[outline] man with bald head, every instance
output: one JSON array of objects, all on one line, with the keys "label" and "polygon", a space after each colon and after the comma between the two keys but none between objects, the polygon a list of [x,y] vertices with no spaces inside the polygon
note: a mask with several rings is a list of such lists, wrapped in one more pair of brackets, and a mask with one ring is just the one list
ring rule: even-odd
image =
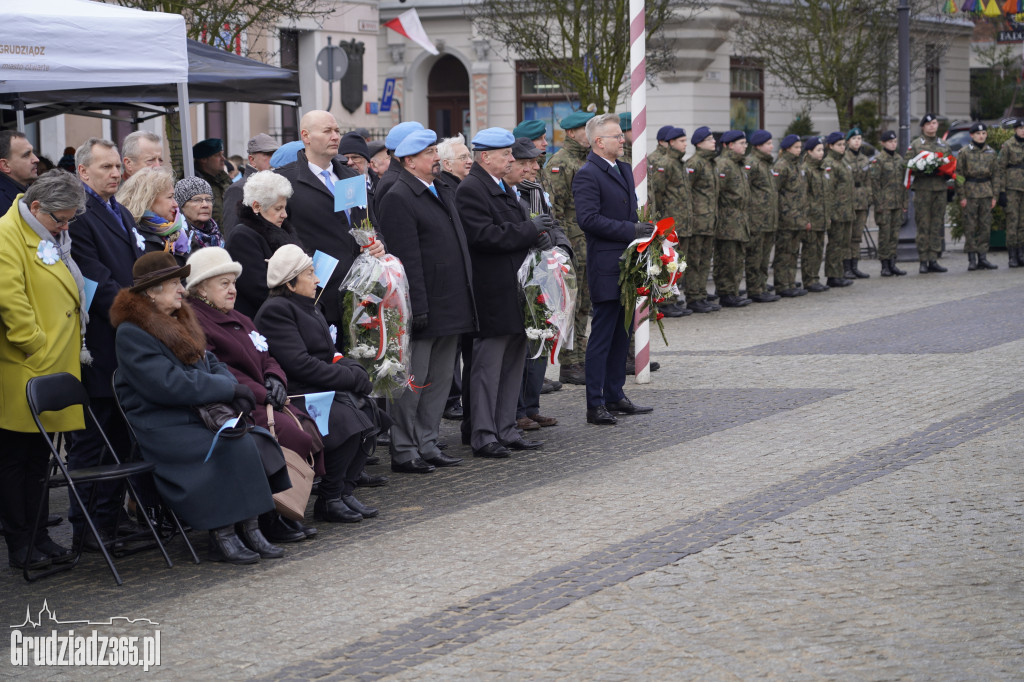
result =
[{"label": "man with bald head", "polygon": [[[293,194],[287,203],[287,214],[309,253],[318,250],[337,258],[339,262],[328,282],[320,283],[325,290],[320,298],[326,319],[342,332],[345,328],[342,318],[342,298],[337,289],[361,249],[349,233],[350,229],[369,216],[368,208],[354,208],[348,213],[334,210],[334,185],[344,179],[359,175],[337,158],[341,137],[339,125],[333,114],[323,110],[313,110],[305,114],[300,121],[300,134],[304,148],[298,151],[297,160],[274,170],[289,180],[293,188]],[[383,244],[378,241],[368,248],[371,255],[379,256],[384,254]],[[344,343],[345,334],[338,333],[339,351]]]}]

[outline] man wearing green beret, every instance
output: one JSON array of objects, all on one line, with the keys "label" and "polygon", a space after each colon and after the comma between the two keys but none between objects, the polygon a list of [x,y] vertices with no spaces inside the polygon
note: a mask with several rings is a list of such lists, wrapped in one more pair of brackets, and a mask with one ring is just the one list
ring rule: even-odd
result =
[{"label": "man wearing green beret", "polygon": [[587,343],[587,330],[591,306],[586,275],[586,239],[576,220],[576,212],[572,189],[573,178],[586,161],[590,145],[585,133],[585,125],[595,114],[591,112],[577,111],[563,118],[559,124],[565,132],[565,144],[548,161],[541,175],[543,184],[551,198],[552,215],[562,226],[572,245],[575,260],[578,291],[576,313],[574,322],[575,336],[573,348],[561,350],[559,357],[561,382],[582,385],[587,384],[584,371]]},{"label": "man wearing green beret", "polygon": [[620,127],[625,137],[623,148],[623,153],[621,159],[632,166],[632,147],[633,137],[631,127],[631,112],[623,112],[619,114]]},{"label": "man wearing green beret", "polygon": [[547,132],[547,126],[543,121],[537,120],[526,120],[521,122],[513,129],[512,133],[517,139],[524,137],[529,138],[533,143],[536,148],[541,150],[541,152],[546,153],[548,145],[546,136]]},{"label": "man wearing green beret", "polygon": [[225,169],[225,159],[223,143],[221,139],[215,138],[208,138],[193,145],[193,150],[194,165],[197,176],[208,182],[212,190],[213,200],[213,219],[219,226],[223,219],[223,199],[226,189],[232,185],[232,180]]}]

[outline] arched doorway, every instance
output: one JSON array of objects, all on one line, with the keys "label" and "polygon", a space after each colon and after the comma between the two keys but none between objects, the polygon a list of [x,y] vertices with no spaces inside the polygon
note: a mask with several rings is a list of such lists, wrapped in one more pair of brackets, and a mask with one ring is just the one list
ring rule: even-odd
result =
[{"label": "arched doorway", "polygon": [[468,71],[455,56],[446,55],[437,60],[430,70],[428,78],[428,102],[430,127],[436,132],[439,138],[450,137],[459,133],[468,133],[470,125],[470,92]]}]

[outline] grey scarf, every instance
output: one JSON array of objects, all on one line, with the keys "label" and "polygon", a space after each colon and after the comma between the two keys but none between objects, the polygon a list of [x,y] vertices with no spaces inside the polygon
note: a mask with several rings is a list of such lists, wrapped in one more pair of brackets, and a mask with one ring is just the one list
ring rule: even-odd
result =
[{"label": "grey scarf", "polygon": [[82,347],[80,355],[81,364],[91,365],[93,360],[85,342],[87,325],[89,321],[89,316],[85,306],[86,298],[84,284],[84,278],[79,268],[71,256],[71,239],[68,231],[61,232],[60,239],[55,239],[50,232],[36,219],[23,199],[18,204],[21,217],[42,240],[51,242],[56,245],[62,261],[68,269],[74,280],[79,291],[80,305],[80,326],[82,341]]}]

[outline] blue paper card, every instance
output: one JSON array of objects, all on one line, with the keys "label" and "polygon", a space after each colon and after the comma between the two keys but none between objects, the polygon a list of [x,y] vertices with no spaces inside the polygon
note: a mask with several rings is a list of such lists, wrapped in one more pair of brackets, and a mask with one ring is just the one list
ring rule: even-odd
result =
[{"label": "blue paper card", "polygon": [[337,182],[334,186],[335,204],[334,208],[336,212],[349,210],[356,207],[367,207],[367,201],[366,180],[364,176],[359,175],[354,177],[344,179]]},{"label": "blue paper card", "polygon": [[307,413],[316,423],[318,428],[323,436],[327,436],[329,432],[329,418],[331,406],[334,396],[334,391],[323,392],[310,394],[305,394],[305,408]]},{"label": "blue paper card", "polygon": [[239,416],[228,420],[218,430],[215,435],[210,448],[204,460],[204,463],[209,460],[216,445],[222,431],[235,427],[238,423],[241,416],[240,414]]},{"label": "blue paper card", "polygon": [[88,312],[99,283],[84,277],[85,307],[86,312]]},{"label": "blue paper card", "polygon": [[323,252],[316,250],[312,258],[314,270],[316,275],[320,282],[320,287],[326,287],[328,281],[339,263],[339,260]]}]

